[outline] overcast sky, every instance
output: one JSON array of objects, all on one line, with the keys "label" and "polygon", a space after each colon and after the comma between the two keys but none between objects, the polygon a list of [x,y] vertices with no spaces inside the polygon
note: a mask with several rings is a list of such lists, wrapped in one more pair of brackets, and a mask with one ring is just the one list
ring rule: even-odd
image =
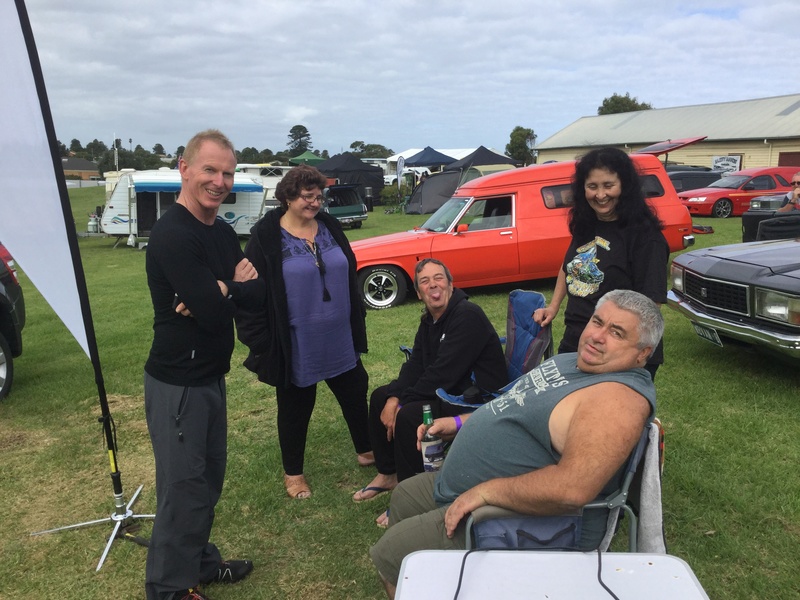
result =
[{"label": "overcast sky", "polygon": [[409,148],[472,148],[482,144],[503,152],[515,125],[535,130],[539,143],[582,116],[592,116],[605,97],[627,93],[658,108],[731,101],[798,93],[800,1],[794,0],[459,0],[117,0],[25,0],[44,73],[58,139],[68,146],[74,137],[84,145],[96,138],[110,145],[114,136],[150,150],[160,142],[169,154],[201,128],[219,127],[237,146],[284,151],[292,125],[307,126],[315,149],[342,152],[354,141],[381,144],[399,152]]}]

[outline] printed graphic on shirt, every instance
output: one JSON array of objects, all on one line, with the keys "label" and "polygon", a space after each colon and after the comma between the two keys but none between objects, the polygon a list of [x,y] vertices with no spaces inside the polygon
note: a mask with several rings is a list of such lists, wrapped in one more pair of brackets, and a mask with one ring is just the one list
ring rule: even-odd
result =
[{"label": "printed graphic on shirt", "polygon": [[551,388],[557,388],[569,383],[560,372],[554,360],[549,359],[519,379],[513,387],[501,396],[491,402],[491,409],[496,414],[502,413],[507,408],[514,405],[524,406],[525,399],[529,394],[537,395]]},{"label": "printed graphic on shirt", "polygon": [[597,247],[610,251],[610,243],[599,235],[591,241],[576,249],[576,256],[567,264],[566,273],[566,281],[569,293],[574,296],[585,297],[597,292],[604,279],[604,273],[598,268]]}]

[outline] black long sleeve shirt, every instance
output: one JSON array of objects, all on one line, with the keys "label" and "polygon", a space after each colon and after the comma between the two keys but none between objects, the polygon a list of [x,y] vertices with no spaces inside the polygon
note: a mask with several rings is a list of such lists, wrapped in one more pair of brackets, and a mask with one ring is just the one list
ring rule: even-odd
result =
[{"label": "black long sleeve shirt", "polygon": [[[221,220],[216,220],[213,225],[206,225],[193,216],[183,205],[175,204],[154,224],[147,247],[146,272],[154,309],[154,338],[149,357],[145,365],[146,372],[158,380],[172,385],[193,386],[211,383],[229,371],[234,342],[233,319],[238,306],[258,306],[264,298],[264,281],[233,282],[235,268],[244,256],[237,236],[233,229]],[[176,295],[191,312],[190,318],[176,313],[172,305]],[[227,297],[222,294],[217,280],[223,281],[228,287]]]}]

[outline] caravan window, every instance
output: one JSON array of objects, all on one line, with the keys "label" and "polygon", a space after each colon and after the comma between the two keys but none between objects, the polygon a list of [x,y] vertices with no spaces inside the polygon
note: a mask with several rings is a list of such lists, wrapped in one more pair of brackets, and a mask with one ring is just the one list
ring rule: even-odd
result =
[{"label": "caravan window", "polygon": [[236,202],[236,193],[234,192],[230,192],[222,204],[235,204]]},{"label": "caravan window", "polygon": [[260,171],[260,176],[267,176],[282,177],[287,169],[287,167],[262,167]]}]

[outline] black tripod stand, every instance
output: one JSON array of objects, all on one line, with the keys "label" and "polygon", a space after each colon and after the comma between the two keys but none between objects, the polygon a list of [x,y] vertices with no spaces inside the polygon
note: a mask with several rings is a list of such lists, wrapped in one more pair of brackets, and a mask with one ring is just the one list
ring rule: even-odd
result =
[{"label": "black tripod stand", "polygon": [[138,519],[153,519],[155,514],[133,514],[133,508],[143,487],[139,486],[127,504],[125,502],[121,481],[121,475],[117,467],[115,429],[109,412],[104,390],[102,390],[101,399],[101,406],[103,410],[103,416],[98,420],[104,423],[104,431],[106,435],[111,466],[111,475],[114,493],[114,511],[109,517],[60,527],[48,530],[32,533],[32,536],[58,532],[106,523],[114,523],[114,527],[96,568],[96,572],[100,570],[110,550],[115,539],[127,540],[146,547],[149,541],[134,534],[140,527]]}]

